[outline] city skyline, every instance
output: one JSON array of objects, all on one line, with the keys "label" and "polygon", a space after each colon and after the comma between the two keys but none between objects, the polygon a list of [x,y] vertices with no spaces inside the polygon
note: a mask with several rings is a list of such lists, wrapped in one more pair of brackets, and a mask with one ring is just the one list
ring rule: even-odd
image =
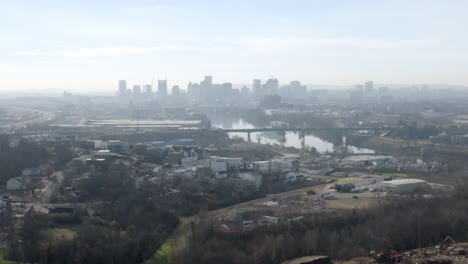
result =
[{"label": "city skyline", "polygon": [[460,33],[468,19],[463,12],[468,6],[466,1],[452,1],[449,5],[436,1],[394,1],[387,3],[368,1],[354,1],[350,3],[335,1],[320,2],[298,1],[293,5],[275,1],[259,1],[254,5],[247,1],[229,2],[202,1],[195,3],[180,1],[146,1],[128,4],[123,1],[110,1],[70,3],[55,1],[28,2],[24,1],[4,1],[0,5],[4,13],[0,21],[0,33],[7,41],[0,43],[0,73],[1,81],[0,92],[15,91],[69,90],[76,93],[96,92],[115,93],[116,80],[124,79],[133,84],[154,84],[159,79],[168,79],[168,88],[177,85],[185,91],[188,83],[208,74],[215,76],[217,83],[250,84],[255,77],[264,80],[274,76],[284,83],[298,79],[304,84],[321,84],[349,86],[372,79],[384,83],[407,84],[441,84],[468,85],[468,78],[463,70],[468,60],[468,38]]}]

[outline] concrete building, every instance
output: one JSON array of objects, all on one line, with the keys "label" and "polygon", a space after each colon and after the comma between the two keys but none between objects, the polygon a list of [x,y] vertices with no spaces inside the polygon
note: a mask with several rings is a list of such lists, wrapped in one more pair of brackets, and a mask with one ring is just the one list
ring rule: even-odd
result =
[{"label": "concrete building", "polygon": [[210,169],[216,174],[218,174],[227,173],[227,166],[226,162],[218,160],[215,160],[211,159],[210,162]]},{"label": "concrete building", "polygon": [[250,90],[247,86],[243,86],[241,89],[241,95],[244,97],[248,98],[250,95]]},{"label": "concrete building", "polygon": [[179,96],[180,94],[180,89],[178,85],[174,85],[172,88],[172,96]]},{"label": "concrete building", "polygon": [[270,167],[272,171],[283,172],[290,172],[298,169],[299,165],[299,161],[296,159],[282,158],[278,158],[280,159],[272,159],[271,162]]},{"label": "concrete building", "polygon": [[124,154],[130,154],[131,152],[130,146],[128,142],[124,142],[119,140],[109,140],[107,143],[107,149],[111,151],[112,152]]},{"label": "concrete building", "polygon": [[118,93],[119,97],[121,97],[122,98],[127,96],[127,87],[126,80],[119,80],[119,85],[118,83],[119,88]]},{"label": "concrete building", "polygon": [[365,82],[364,86],[365,92],[366,94],[371,93],[374,91],[373,82],[374,81],[368,81],[366,82]]},{"label": "concrete building", "polygon": [[152,85],[148,84],[144,85],[143,84],[144,93],[147,95],[151,95],[152,93]]},{"label": "concrete building", "polygon": [[263,92],[268,95],[278,94],[279,90],[279,83],[277,78],[269,78],[265,83],[262,88],[263,88]]},{"label": "concrete building", "polygon": [[198,157],[194,156],[187,156],[189,157],[185,157],[181,158],[181,164],[182,168],[187,168],[195,165],[195,164],[198,159]]},{"label": "concrete building", "polygon": [[210,159],[210,165],[209,165],[212,171],[216,174],[226,174],[227,177],[235,177],[239,176],[240,170],[242,170],[246,167],[242,158],[233,158],[225,157],[211,156]]},{"label": "concrete building", "polygon": [[390,192],[397,194],[401,194],[424,193],[430,193],[432,190],[432,188],[426,181],[418,179],[404,179],[400,180],[386,181],[380,183],[379,185],[383,188]]},{"label": "concrete building", "polygon": [[212,156],[209,158],[213,161],[226,163],[228,169],[236,170],[243,169],[244,169],[244,162],[242,158],[221,157],[216,156]]},{"label": "concrete building", "polygon": [[390,156],[383,156],[379,155],[375,156],[369,155],[357,155],[355,156],[348,156],[342,159],[341,162],[343,165],[356,166],[376,166],[381,165],[387,163],[397,163],[397,161],[394,157]]},{"label": "concrete building", "polygon": [[167,96],[167,80],[158,80],[158,94],[160,97],[164,97]]},{"label": "concrete building", "polygon": [[133,92],[132,90],[133,95],[141,95],[141,86],[139,85],[133,85]]},{"label": "concrete building", "polygon": [[203,81],[199,84],[201,84],[209,86],[213,85],[212,76],[205,76]]}]

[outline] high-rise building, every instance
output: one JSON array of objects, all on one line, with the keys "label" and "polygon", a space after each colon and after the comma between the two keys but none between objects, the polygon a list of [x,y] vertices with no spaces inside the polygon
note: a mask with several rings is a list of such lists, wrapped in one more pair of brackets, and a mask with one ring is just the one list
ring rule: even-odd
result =
[{"label": "high-rise building", "polygon": [[152,93],[152,85],[148,84],[144,85],[143,84],[144,93],[147,95],[151,95]]},{"label": "high-rise building", "polygon": [[250,90],[247,86],[243,86],[241,90],[241,95],[244,97],[249,97],[250,95]]},{"label": "high-rise building", "polygon": [[307,94],[307,86],[303,85],[302,86],[300,81],[291,81],[290,84],[290,96],[294,98],[302,98],[302,99],[306,98]]},{"label": "high-rise building", "polygon": [[263,86],[263,90],[265,93],[266,94],[270,95],[274,94],[278,94],[279,87],[279,83],[277,78],[271,78],[267,80]]},{"label": "high-rise building", "polygon": [[126,80],[119,80],[119,88],[118,93],[119,97],[126,97],[127,95],[127,87]]},{"label": "high-rise building", "polygon": [[205,89],[209,89],[211,88],[213,84],[212,80],[212,76],[206,76],[203,78],[205,79],[200,82],[200,86],[201,88],[207,90]]},{"label": "high-rise building", "polygon": [[189,82],[187,86],[187,92],[191,97],[192,95],[192,82]]},{"label": "high-rise building", "polygon": [[205,81],[206,85],[211,86],[213,84],[212,80],[212,76],[205,76],[204,79],[204,83]]},{"label": "high-rise building", "polygon": [[261,80],[259,79],[254,79],[253,82],[252,87],[252,91],[254,96],[260,96],[262,94],[261,89]]},{"label": "high-rise building", "polygon": [[180,89],[178,85],[174,85],[172,88],[172,96],[179,96],[180,94]]},{"label": "high-rise building", "polygon": [[139,85],[133,85],[133,95],[140,95],[141,93],[141,86]]},{"label": "high-rise building", "polygon": [[158,95],[162,97],[167,96],[167,80],[158,80]]},{"label": "high-rise building", "polygon": [[365,81],[364,88],[366,93],[372,93],[374,90],[373,85],[373,81],[367,81],[366,83]]},{"label": "high-rise building", "polygon": [[[223,83],[221,86],[222,91],[222,95],[225,97],[231,96],[232,95],[233,87],[232,83]],[[221,99],[225,99],[227,98],[223,98]]]}]

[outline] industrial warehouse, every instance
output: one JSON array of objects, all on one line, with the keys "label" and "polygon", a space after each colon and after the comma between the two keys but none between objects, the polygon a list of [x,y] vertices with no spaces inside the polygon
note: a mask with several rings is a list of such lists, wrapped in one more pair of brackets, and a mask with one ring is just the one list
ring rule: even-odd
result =
[{"label": "industrial warehouse", "polygon": [[392,193],[399,194],[425,193],[429,193],[432,191],[432,187],[426,181],[418,179],[400,179],[402,180],[385,181],[380,183],[380,186],[388,191]]}]

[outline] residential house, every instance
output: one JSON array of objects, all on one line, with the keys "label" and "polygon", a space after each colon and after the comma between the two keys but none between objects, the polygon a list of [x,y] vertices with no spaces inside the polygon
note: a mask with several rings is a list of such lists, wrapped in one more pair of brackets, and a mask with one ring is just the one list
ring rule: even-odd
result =
[{"label": "residential house", "polygon": [[294,172],[290,172],[286,174],[286,177],[285,182],[287,183],[304,182],[306,178],[303,174],[298,173]]},{"label": "residential house", "polygon": [[210,161],[210,167],[212,171],[216,174],[226,174],[227,172],[227,165],[225,161],[213,159],[211,160]]},{"label": "residential house", "polygon": [[27,168],[22,170],[21,175],[22,176],[30,177],[33,176],[42,176],[43,174],[43,170],[42,166],[39,166],[35,168]]},{"label": "residential house", "polygon": [[194,156],[188,156],[190,157],[185,157],[181,158],[181,164],[182,168],[185,168],[190,167],[195,165],[195,163],[198,159],[198,157]]},{"label": "residential house", "polygon": [[22,190],[25,188],[25,184],[24,179],[23,177],[15,177],[8,180],[6,186],[8,191],[9,190]]},{"label": "residential house", "polygon": [[297,170],[299,166],[299,163],[297,159],[287,158],[278,158],[280,159],[275,159],[271,160],[271,169],[272,171],[281,172],[288,172]]},{"label": "residential house", "polygon": [[215,156],[211,156],[210,159],[215,164],[221,168],[222,166],[224,169],[224,166],[219,164],[224,163],[226,167],[226,173],[230,175],[231,176],[238,176],[239,172],[239,171],[244,169],[244,162],[242,158],[221,157]]},{"label": "residential house", "polygon": [[256,171],[260,172],[265,173],[270,171],[270,161],[257,161],[252,163],[255,171]]},{"label": "residential house", "polygon": [[175,169],[170,173],[172,177],[173,176],[187,178],[191,179],[192,178],[193,178],[196,172],[196,168],[194,167],[190,167],[188,168],[183,168]]}]

